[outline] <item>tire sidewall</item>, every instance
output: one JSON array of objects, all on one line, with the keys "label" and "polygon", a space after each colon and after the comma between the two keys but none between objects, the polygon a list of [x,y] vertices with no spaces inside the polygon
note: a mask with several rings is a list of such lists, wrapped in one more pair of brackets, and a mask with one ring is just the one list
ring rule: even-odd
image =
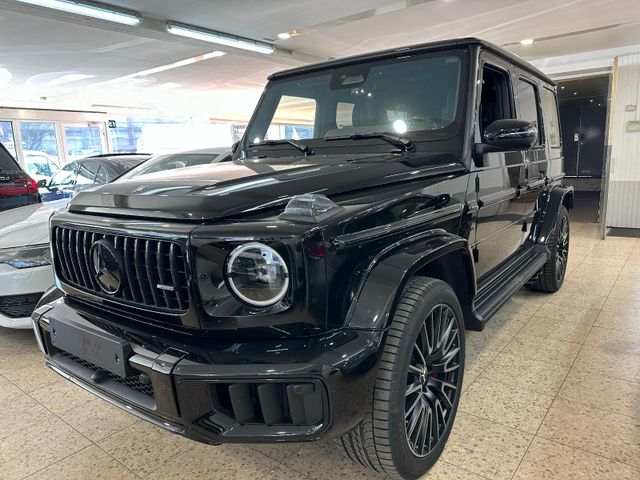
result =
[{"label": "tire sidewall", "polygon": [[[391,382],[391,404],[399,406],[389,411],[389,439],[394,463],[400,474],[410,478],[414,478],[423,474],[436,462],[442,452],[450,433],[457,411],[463,379],[465,350],[464,342],[464,322],[459,302],[453,290],[444,282],[437,280],[429,291],[415,303],[409,316],[410,320],[407,324],[399,344],[399,354],[394,368],[395,374]],[[458,390],[448,423],[437,445],[424,457],[418,457],[413,454],[406,440],[404,414],[406,380],[408,368],[416,338],[423,323],[433,307],[439,303],[443,303],[449,306],[455,314],[459,333],[460,344]]]}]

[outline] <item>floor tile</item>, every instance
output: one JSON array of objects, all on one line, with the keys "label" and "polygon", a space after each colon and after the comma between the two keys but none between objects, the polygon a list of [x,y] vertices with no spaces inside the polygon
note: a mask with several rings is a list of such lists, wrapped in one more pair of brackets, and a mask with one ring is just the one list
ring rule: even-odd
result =
[{"label": "floor tile", "polygon": [[304,445],[300,443],[282,443],[264,443],[248,444],[248,446],[274,459],[279,462],[281,462],[286,458],[290,457],[298,453],[299,451]]},{"label": "floor tile", "polygon": [[45,407],[58,415],[74,410],[80,406],[96,398],[95,396],[71,382],[65,380],[48,385],[30,393],[29,395]]},{"label": "floor tile", "polygon": [[6,400],[17,397],[23,395],[23,392],[7,379],[4,376],[0,375],[0,403]]},{"label": "floor tile", "polygon": [[99,398],[96,398],[77,407],[73,410],[61,414],[60,417],[92,441],[96,442],[117,432],[139,421],[135,416],[120,409]]},{"label": "floor tile", "polygon": [[580,370],[574,367],[570,372],[558,393],[558,397],[584,404],[589,406],[632,417],[640,418],[640,383],[631,382],[606,375],[596,374],[591,371]]},{"label": "floor tile", "polygon": [[565,290],[561,288],[560,290],[555,293],[549,295],[548,303],[572,306],[590,309],[601,309],[607,299],[607,294],[591,294],[590,292],[582,290],[569,291],[569,289]]},{"label": "floor tile", "polygon": [[49,411],[25,394],[10,397],[0,402],[0,438],[4,438],[13,435],[18,434],[23,430],[35,424],[36,425],[53,416]]},{"label": "floor tile", "polygon": [[125,467],[96,446],[92,445],[28,477],[28,480],[85,480],[89,479],[94,480],[139,480],[139,477]]},{"label": "floor tile", "polygon": [[63,378],[45,366],[39,351],[34,357],[22,363],[21,365],[1,373],[10,381],[23,391],[29,393],[54,383],[63,381]]},{"label": "floor tile", "polygon": [[[633,354],[640,355],[640,333],[600,327],[595,325],[590,332],[585,342],[585,346],[596,347],[611,351],[611,350],[624,352]],[[640,319],[640,315],[636,318]],[[638,360],[640,363],[640,356]]]},{"label": "floor tile", "polygon": [[606,410],[591,408],[578,403],[556,398],[539,431],[538,436],[567,445],[583,449],[595,454],[604,456],[610,459],[635,466],[640,468],[640,420],[612,413]]},{"label": "floor tile", "polygon": [[488,366],[481,376],[488,378],[501,383],[551,396],[555,396],[569,370],[568,366],[544,362],[506,353],[502,353]]},{"label": "floor tile", "polygon": [[617,295],[613,293],[608,296],[608,297],[602,308],[607,311],[615,312],[632,315],[635,314],[636,316],[640,315],[640,297],[633,295],[634,296],[624,295]]},{"label": "floor tile", "polygon": [[281,465],[279,465],[260,480],[309,480],[310,477],[305,476],[300,473]]},{"label": "floor tile", "polygon": [[145,478],[156,480],[166,479],[205,480],[255,480],[260,479],[270,473],[278,464],[275,460],[246,446],[234,444],[216,446],[197,444],[195,446],[177,456],[167,460],[159,465],[157,469]]},{"label": "floor tile", "polygon": [[22,431],[18,434],[0,439],[0,460],[2,479],[7,480],[21,479],[29,474],[34,473],[90,445],[90,441],[57,417],[51,417]]},{"label": "floor tile", "polygon": [[425,475],[421,477],[421,480],[482,480],[486,477],[483,477],[467,470],[445,462],[440,459]]},{"label": "floor tile", "polygon": [[306,445],[296,454],[284,460],[284,464],[290,468],[310,477],[319,480],[332,480],[337,478],[346,480],[357,479],[383,479],[384,476],[363,467],[351,461],[338,446],[331,442],[317,442]]},{"label": "floor tile", "polygon": [[640,382],[640,356],[615,350],[609,350],[598,347],[584,346],[577,357],[574,366],[578,369],[635,382]]},{"label": "floor tile", "polygon": [[531,445],[515,475],[513,480],[589,480],[593,479],[604,480],[634,480],[640,477],[640,470],[584,451],[544,439],[536,437]]},{"label": "floor tile", "polygon": [[522,332],[515,337],[505,348],[503,352],[528,358],[537,359],[551,363],[562,365],[571,366],[581,348],[581,344],[569,342],[560,341],[548,338],[542,339],[534,333]]},{"label": "floor tile", "polygon": [[461,411],[498,423],[535,434],[553,401],[553,397],[526,390],[520,389],[500,382],[496,382],[486,378],[480,378],[465,392],[461,400],[460,407]]},{"label": "floor tile", "polygon": [[640,318],[640,313],[634,312],[625,312],[623,313],[606,310],[602,310],[599,314],[595,323],[596,326],[626,331],[636,335],[640,334],[640,321],[637,320]]},{"label": "floor tile", "polygon": [[194,441],[163,430],[147,422],[139,421],[124,429],[97,442],[98,446],[135,473],[142,476],[146,475],[156,469],[159,463],[183,452],[194,446]]},{"label": "floor tile", "polygon": [[533,437],[533,435],[460,412],[457,416],[453,430],[443,453],[442,460],[488,478],[495,479],[510,479],[517,467]]}]

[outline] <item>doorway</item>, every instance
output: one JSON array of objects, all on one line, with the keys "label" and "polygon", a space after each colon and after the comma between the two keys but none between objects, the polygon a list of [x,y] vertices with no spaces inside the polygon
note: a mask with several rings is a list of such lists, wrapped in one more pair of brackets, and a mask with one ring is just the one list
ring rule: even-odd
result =
[{"label": "doorway", "polygon": [[574,186],[576,193],[574,210],[570,213],[575,221],[595,223],[599,221],[601,182],[605,152],[605,142],[609,81],[609,74],[562,81],[558,81],[558,92],[560,119],[562,132],[564,163],[566,175],[565,184]]}]

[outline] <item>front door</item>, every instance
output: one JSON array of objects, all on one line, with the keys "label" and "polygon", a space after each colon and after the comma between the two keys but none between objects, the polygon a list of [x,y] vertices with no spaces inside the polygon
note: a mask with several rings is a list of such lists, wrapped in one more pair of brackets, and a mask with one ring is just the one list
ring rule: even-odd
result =
[{"label": "front door", "polygon": [[[524,155],[519,151],[485,153],[472,173],[475,183],[478,207],[475,240],[476,273],[479,278],[487,274],[516,251],[521,244],[523,236],[522,227],[524,212],[524,205],[520,199],[526,181]],[[482,80],[480,87],[476,136],[476,142],[482,143],[482,134],[493,121],[508,118],[514,118],[515,111],[511,83],[510,66],[489,54],[484,54]]]}]

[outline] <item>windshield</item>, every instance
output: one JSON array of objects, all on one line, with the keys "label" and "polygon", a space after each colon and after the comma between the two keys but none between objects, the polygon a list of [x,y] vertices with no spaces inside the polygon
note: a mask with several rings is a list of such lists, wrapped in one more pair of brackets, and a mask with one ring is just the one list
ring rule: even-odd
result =
[{"label": "windshield", "polygon": [[[328,146],[327,139],[381,133],[406,136],[415,139],[433,139],[453,126],[459,116],[461,81],[463,77],[463,55],[457,51],[448,51],[359,64],[274,81],[268,86],[244,140],[249,146],[269,142],[277,144],[279,140],[302,141],[316,147]],[[291,148],[292,155],[297,153]]]}]

